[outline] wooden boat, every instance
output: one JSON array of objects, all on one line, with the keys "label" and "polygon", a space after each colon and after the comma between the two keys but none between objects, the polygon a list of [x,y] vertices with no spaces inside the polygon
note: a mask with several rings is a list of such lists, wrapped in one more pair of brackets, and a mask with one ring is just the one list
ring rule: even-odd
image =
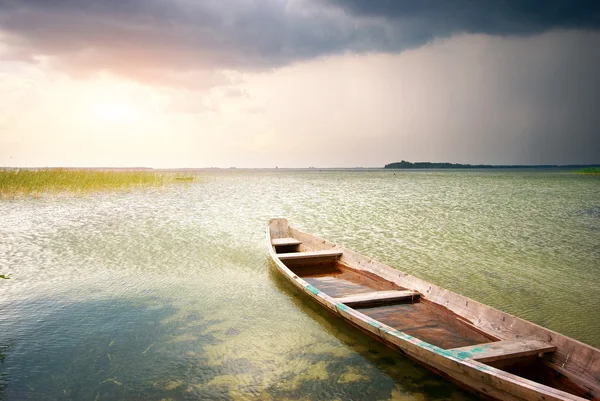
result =
[{"label": "wooden boat", "polygon": [[322,305],[360,329],[432,370],[486,399],[515,400],[600,400],[600,350],[560,334],[447,290],[324,240],[290,227],[286,219],[270,219],[266,232],[269,252],[279,271],[293,284]]}]

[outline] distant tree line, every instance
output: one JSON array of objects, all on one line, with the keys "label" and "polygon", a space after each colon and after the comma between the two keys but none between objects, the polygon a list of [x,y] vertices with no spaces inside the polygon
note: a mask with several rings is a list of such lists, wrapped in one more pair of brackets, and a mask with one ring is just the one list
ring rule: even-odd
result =
[{"label": "distant tree line", "polygon": [[462,168],[489,168],[493,166],[489,165],[478,165],[462,164],[443,162],[444,163],[421,162],[416,162],[414,163],[403,160],[401,161],[388,164],[385,165],[385,168],[398,169],[446,169],[451,168],[455,169]]},{"label": "distant tree line", "polygon": [[384,165],[386,169],[490,169],[523,168],[571,168],[594,167],[597,165],[486,165],[480,164],[476,165],[452,163],[444,162],[440,163],[424,162],[416,162],[414,163],[403,160],[401,161]]}]

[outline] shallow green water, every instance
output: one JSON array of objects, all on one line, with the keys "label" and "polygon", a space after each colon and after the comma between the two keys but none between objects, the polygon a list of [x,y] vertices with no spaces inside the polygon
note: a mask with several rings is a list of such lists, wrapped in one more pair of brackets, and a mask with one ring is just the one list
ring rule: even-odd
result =
[{"label": "shallow green water", "polygon": [[0,201],[0,273],[12,273],[12,279],[0,282],[0,400],[99,399],[266,399],[361,400],[462,399],[470,397],[458,388],[364,336],[302,296],[279,278],[265,248],[264,231],[268,218],[286,216],[295,227],[332,240],[371,257],[478,300],[599,347],[600,341],[600,179],[563,172],[531,171],[408,171],[308,171],[227,171],[206,173],[206,182],[154,191],[86,196],[51,196],[40,199]]}]

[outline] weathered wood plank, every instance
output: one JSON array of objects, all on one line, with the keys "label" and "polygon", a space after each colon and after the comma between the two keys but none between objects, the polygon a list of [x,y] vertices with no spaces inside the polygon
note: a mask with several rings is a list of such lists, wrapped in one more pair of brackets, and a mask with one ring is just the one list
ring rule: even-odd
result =
[{"label": "weathered wood plank", "polygon": [[416,300],[419,298],[420,294],[416,292],[408,290],[390,290],[388,291],[377,291],[349,296],[338,298],[336,298],[336,301],[343,303],[349,306],[357,306],[390,301],[396,301],[409,299]]},{"label": "weathered wood plank", "polygon": [[323,257],[331,258],[335,258],[341,256],[344,252],[340,250],[319,250],[321,251],[299,252],[287,253],[277,254],[277,257],[282,261],[297,260],[319,258],[325,258]]},{"label": "weathered wood plank", "polygon": [[328,277],[308,277],[303,279],[312,285],[316,288],[333,297],[343,297],[361,293],[372,292],[374,289],[364,285],[347,280],[334,277]]},{"label": "weathered wood plank", "polygon": [[462,357],[469,357],[483,363],[534,355],[545,353],[554,352],[557,347],[544,341],[538,340],[515,340],[511,341],[501,341],[458,348],[450,349],[451,352]]},{"label": "weathered wood plank", "polygon": [[298,245],[302,243],[300,240],[294,238],[288,237],[286,238],[275,238],[271,240],[273,246],[285,246]]},{"label": "weathered wood plank", "polygon": [[278,218],[274,219],[271,219],[269,222],[270,238],[284,238],[290,236],[289,232],[289,228],[287,220],[283,218]]},{"label": "weathered wood plank", "polygon": [[442,313],[425,300],[417,303],[400,303],[374,307],[360,308],[359,312],[400,331],[407,332],[429,343],[444,349],[456,348],[485,343],[490,340],[477,332],[466,327],[461,327],[460,323],[453,321],[446,321]]}]

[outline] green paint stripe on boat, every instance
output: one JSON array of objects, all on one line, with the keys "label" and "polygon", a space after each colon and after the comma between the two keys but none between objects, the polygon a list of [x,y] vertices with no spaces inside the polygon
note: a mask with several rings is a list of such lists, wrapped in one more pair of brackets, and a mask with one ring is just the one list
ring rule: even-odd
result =
[{"label": "green paint stripe on boat", "polygon": [[318,295],[322,292],[318,290],[318,289],[313,286],[309,284],[308,283],[305,287],[307,290],[316,295]]}]

